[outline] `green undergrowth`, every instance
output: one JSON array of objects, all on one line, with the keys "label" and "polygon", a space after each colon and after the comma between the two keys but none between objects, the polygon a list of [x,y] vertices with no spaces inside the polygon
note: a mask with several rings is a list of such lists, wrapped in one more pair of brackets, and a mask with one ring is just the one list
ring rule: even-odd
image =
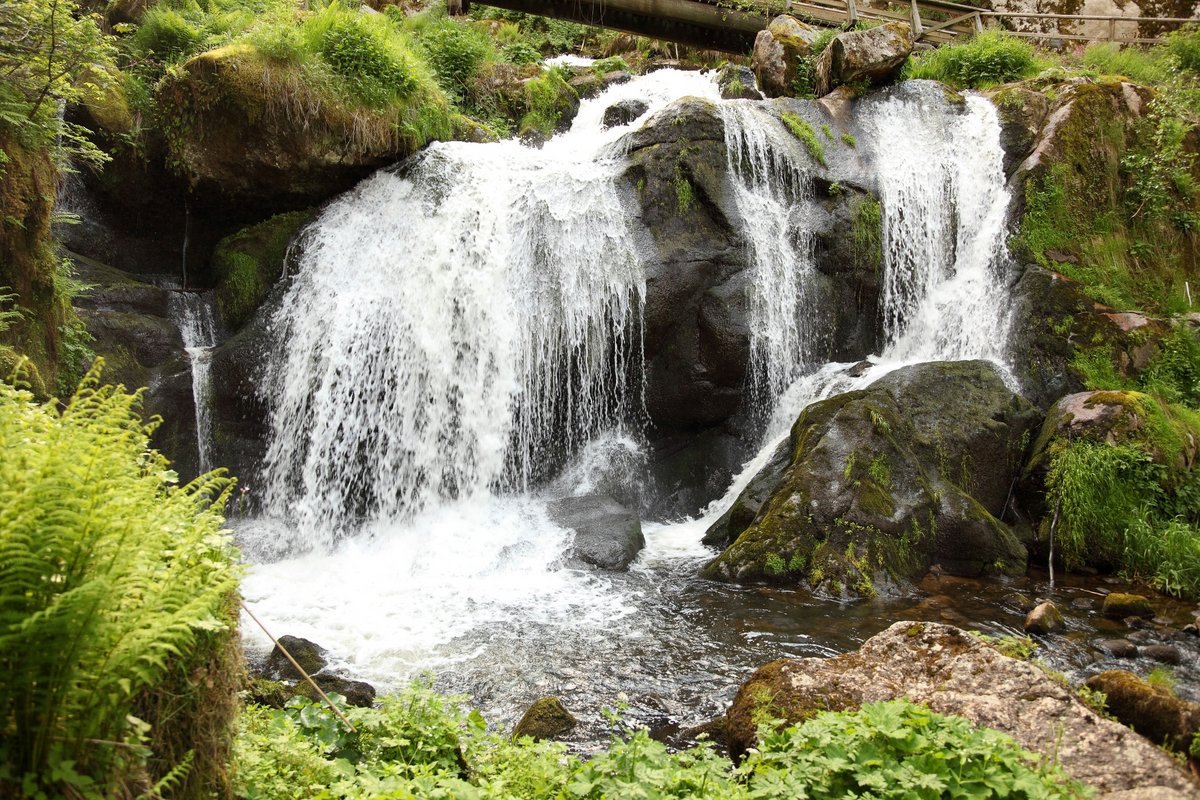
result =
[{"label": "green undergrowth", "polygon": [[[1200,433],[1200,411],[1180,403],[1169,403],[1153,395],[1130,392],[1114,392],[1100,396],[1106,402],[1123,404],[1136,426],[1133,430],[1113,432],[1116,442],[1085,437],[1051,443],[1046,489],[1057,549],[1067,569],[1087,564],[1117,570],[1129,578],[1145,582],[1164,592],[1190,598],[1200,597],[1200,471],[1192,466]],[[1178,356],[1168,355],[1162,363],[1172,364]],[[1200,367],[1200,360],[1190,361],[1189,370]],[[1151,385],[1162,385],[1159,377]]]},{"label": "green undergrowth", "polygon": [[[242,716],[237,747],[237,796],[250,800],[316,796],[327,798],[488,798],[492,800],[551,798],[717,798],[733,800],[778,798],[820,800],[850,797],[899,798],[1069,798],[1085,796],[1083,789],[996,731],[975,728],[964,719],[943,716],[905,701],[870,704],[855,712],[822,712],[797,727],[761,727],[759,745],[738,768],[706,745],[673,752],[642,730],[615,733],[607,748],[585,760],[568,753],[562,744],[511,739],[489,730],[478,712],[463,710],[462,699],[437,696],[422,682],[384,699],[378,709],[341,708],[357,730],[353,732],[328,709],[297,697],[281,710],[247,706]],[[609,718],[620,729],[616,714]]]},{"label": "green undergrowth", "polygon": [[147,446],[155,423],[140,420],[141,395],[100,386],[97,366],[64,405],[36,403],[29,393],[0,381],[0,622],[0,796],[95,798],[146,796],[200,797],[225,785],[239,664],[234,608],[239,573],[220,514],[233,482],[217,473],[180,488],[165,459]]},{"label": "green undergrowth", "polygon": [[807,55],[799,59],[796,66],[796,75],[792,83],[792,95],[801,98],[815,98],[817,71],[816,66],[818,58],[830,44],[839,31],[831,28],[827,28],[820,31],[815,38]]},{"label": "green undergrowth", "polygon": [[817,136],[815,129],[805,120],[793,112],[785,111],[781,113],[781,119],[790,132],[802,143],[810,156],[822,166],[826,165],[824,145]]},{"label": "green undergrowth", "polygon": [[956,88],[984,88],[1033,76],[1046,66],[1046,62],[1038,56],[1030,42],[998,30],[989,29],[960,44],[945,45],[911,57],[904,66],[902,73],[903,79],[928,79],[940,81]]}]

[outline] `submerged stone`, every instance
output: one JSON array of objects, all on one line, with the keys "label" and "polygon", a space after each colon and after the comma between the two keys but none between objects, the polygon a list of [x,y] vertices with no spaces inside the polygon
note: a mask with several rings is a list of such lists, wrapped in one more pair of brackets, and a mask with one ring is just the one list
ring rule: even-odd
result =
[{"label": "submerged stone", "polygon": [[1107,595],[1104,600],[1102,607],[1102,614],[1106,617],[1114,619],[1122,619],[1128,617],[1152,618],[1155,613],[1153,606],[1145,596],[1132,594],[1114,592]]},{"label": "submerged stone", "polygon": [[1030,611],[1024,622],[1024,630],[1028,633],[1043,635],[1059,631],[1065,626],[1064,621],[1061,613],[1053,603],[1048,601],[1040,604]]},{"label": "submerged stone", "polygon": [[587,495],[560,499],[548,505],[548,513],[557,524],[574,531],[575,539],[572,548],[572,555],[588,564],[607,570],[625,570],[645,545],[638,515],[605,495]]}]

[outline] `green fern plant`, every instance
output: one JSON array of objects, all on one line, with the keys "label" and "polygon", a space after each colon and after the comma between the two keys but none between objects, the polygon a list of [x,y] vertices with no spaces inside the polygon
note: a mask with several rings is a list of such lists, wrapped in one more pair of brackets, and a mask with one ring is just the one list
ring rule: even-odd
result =
[{"label": "green fern plant", "polygon": [[[97,364],[63,408],[35,403],[30,393],[0,382],[0,672],[0,795],[7,797],[118,797],[147,781],[149,725],[132,715],[136,699],[164,678],[175,661],[190,656],[198,635],[228,627],[228,605],[239,576],[220,512],[234,483],[219,470],[180,488],[164,457],[148,447],[148,438],[158,420],[141,421],[141,394],[101,385]],[[178,781],[179,773],[168,771],[166,783]]]}]

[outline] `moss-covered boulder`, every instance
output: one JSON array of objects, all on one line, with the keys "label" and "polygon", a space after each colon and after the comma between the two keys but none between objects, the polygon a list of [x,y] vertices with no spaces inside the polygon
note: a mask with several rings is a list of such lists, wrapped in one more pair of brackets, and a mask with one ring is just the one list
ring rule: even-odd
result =
[{"label": "moss-covered boulder", "polygon": [[203,53],[171,71],[157,87],[156,104],[162,110],[169,162],[201,198],[266,212],[310,206],[348,188],[373,171],[412,152],[430,137],[449,138],[453,135],[452,121],[442,95],[417,88],[405,105],[373,106],[353,103],[327,93],[318,81],[310,81],[301,66],[270,60],[249,44],[236,44]]},{"label": "moss-covered boulder", "polygon": [[[798,722],[822,710],[856,708],[866,703],[905,698],[939,713],[964,717],[975,725],[1008,733],[1025,749],[1059,765],[1074,778],[1094,788],[1100,797],[1140,797],[1179,800],[1197,795],[1188,771],[1151,743],[1119,723],[1102,718],[1080,701],[1076,693],[1033,664],[1006,656],[965,631],[947,625],[899,621],[865,642],[858,650],[829,659],[809,658],[772,662],[755,673],[742,688],[725,716],[730,751],[737,757],[757,742],[757,723],[768,719]],[[1125,795],[1130,790],[1143,790],[1147,794]]]},{"label": "moss-covered boulder", "polygon": [[304,638],[286,635],[280,637],[276,646],[272,650],[264,667],[264,674],[269,678],[275,680],[302,680],[303,676],[296,668],[288,657],[289,654],[307,675],[315,675],[326,666],[327,662],[325,649],[319,645]]},{"label": "moss-covered boulder", "polygon": [[711,578],[735,581],[765,581],[838,594],[872,595],[882,583],[915,581],[936,563],[950,574],[969,575],[1024,570],[1026,553],[1022,544],[1001,519],[1014,478],[1019,474],[1025,449],[1039,417],[1035,409],[1008,389],[992,365],[985,362],[955,362],[907,367],[884,377],[866,390],[850,392],[810,406],[798,417],[790,435],[791,464],[751,523],[704,572]]},{"label": "moss-covered boulder", "polygon": [[1152,685],[1130,672],[1119,670],[1109,670],[1087,679],[1087,687],[1104,693],[1106,700],[1105,710],[1121,723],[1127,725],[1153,743],[1181,753],[1188,753],[1200,729],[1200,705],[1180,699],[1165,687]]},{"label": "moss-covered boulder", "polygon": [[1105,596],[1102,606],[1101,613],[1108,618],[1123,619],[1129,617],[1153,618],[1155,614],[1154,607],[1146,596],[1134,594],[1114,592]]},{"label": "moss-covered boulder", "polygon": [[878,84],[893,76],[912,52],[913,40],[910,26],[902,22],[890,22],[865,30],[843,32],[835,36],[816,61],[815,95],[822,97],[840,86],[856,86],[864,84]]},{"label": "moss-covered boulder", "polygon": [[780,15],[773,19],[767,28],[757,34],[752,55],[752,66],[758,82],[759,89],[768,97],[790,96],[795,94],[795,84],[799,67],[812,53],[813,44],[820,34],[820,30],[787,15]]},{"label": "moss-covered boulder", "polygon": [[1050,105],[1050,100],[1044,93],[1028,86],[1018,84],[1001,87],[983,92],[996,106],[1001,126],[1000,144],[1004,152],[1003,168],[1006,175],[1011,176],[1019,165],[1029,156],[1044,126]]},{"label": "moss-covered boulder", "polygon": [[558,698],[550,696],[535,701],[525,713],[515,727],[512,734],[514,739],[525,737],[541,740],[553,739],[565,735],[575,728],[578,723],[577,719],[569,712]]},{"label": "moss-covered boulder", "polygon": [[567,81],[559,70],[550,69],[538,76],[523,81],[525,114],[520,118],[519,133],[524,138],[546,138],[568,129],[579,109],[580,101],[578,93]]},{"label": "moss-covered boulder", "polygon": [[223,239],[217,246],[212,257],[212,268],[217,280],[215,296],[218,312],[227,329],[233,331],[240,329],[261,304],[284,272],[284,262],[289,246],[297,234],[313,217],[313,211],[298,211],[278,215]]}]

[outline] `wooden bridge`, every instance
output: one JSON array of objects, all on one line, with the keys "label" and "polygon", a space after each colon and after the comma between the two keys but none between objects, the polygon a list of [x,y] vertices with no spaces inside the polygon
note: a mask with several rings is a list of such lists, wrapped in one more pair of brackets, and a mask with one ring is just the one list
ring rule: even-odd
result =
[{"label": "wooden bridge", "polygon": [[[757,34],[777,15],[787,13],[817,26],[845,28],[860,20],[901,21],[909,23],[918,41],[940,44],[971,36],[989,26],[1001,25],[1017,36],[1043,40],[1153,43],[1159,35],[1143,36],[1143,24],[1160,32],[1197,19],[1022,13],[991,11],[943,0],[761,0],[476,0],[480,4],[608,28],[691,46],[739,54],[749,54]],[[471,0],[447,0],[451,13],[463,13]]]}]

